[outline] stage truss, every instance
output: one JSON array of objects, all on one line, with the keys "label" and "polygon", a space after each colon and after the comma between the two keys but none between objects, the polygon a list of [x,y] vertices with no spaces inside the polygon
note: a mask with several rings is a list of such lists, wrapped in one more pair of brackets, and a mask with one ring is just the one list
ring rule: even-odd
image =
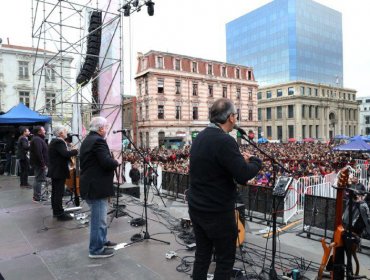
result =
[{"label": "stage truss", "polygon": [[[82,134],[85,126],[93,115],[100,115],[108,118],[112,129],[121,129],[122,120],[121,111],[123,84],[122,36],[123,36],[121,4],[121,0],[77,0],[73,1],[67,0],[32,0],[32,45],[37,50],[33,65],[33,76],[34,92],[33,109],[53,117],[53,121],[62,123],[71,127],[73,133]],[[101,46],[97,70],[91,80],[82,87],[75,82],[86,56],[89,18],[91,11],[102,11],[101,38]],[[41,99],[45,96],[45,101]]]}]

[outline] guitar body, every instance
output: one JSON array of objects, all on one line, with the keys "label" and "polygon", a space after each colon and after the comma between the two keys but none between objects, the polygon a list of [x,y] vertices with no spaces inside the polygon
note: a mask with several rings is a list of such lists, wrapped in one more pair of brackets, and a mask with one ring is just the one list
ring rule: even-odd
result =
[{"label": "guitar body", "polygon": [[238,233],[237,239],[236,242],[236,246],[238,247],[243,244],[243,243],[245,239],[245,229],[240,219],[239,212],[238,210],[235,210],[236,222]]},{"label": "guitar body", "polygon": [[348,183],[349,173],[349,168],[345,167],[339,172],[339,176],[337,184],[336,211],[334,229],[333,241],[328,246],[326,243],[324,237],[321,241],[324,252],[319,270],[317,279],[320,280],[322,279],[324,269],[330,271],[331,279],[336,280],[344,279],[345,273],[345,251],[343,239],[344,228],[342,222],[343,205],[344,191]]}]

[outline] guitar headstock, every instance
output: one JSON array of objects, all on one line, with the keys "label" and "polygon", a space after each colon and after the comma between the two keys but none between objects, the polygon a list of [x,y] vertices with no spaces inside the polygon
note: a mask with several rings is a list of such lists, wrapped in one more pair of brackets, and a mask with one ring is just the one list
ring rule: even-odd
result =
[{"label": "guitar headstock", "polygon": [[343,168],[339,171],[337,178],[337,188],[346,188],[350,174],[350,173],[352,169],[350,166],[347,166]]}]

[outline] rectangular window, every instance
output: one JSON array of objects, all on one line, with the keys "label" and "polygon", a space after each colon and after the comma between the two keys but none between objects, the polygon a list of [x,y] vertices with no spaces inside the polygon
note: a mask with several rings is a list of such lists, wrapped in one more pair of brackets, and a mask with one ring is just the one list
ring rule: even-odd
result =
[{"label": "rectangular window", "polygon": [[46,109],[50,111],[54,112],[56,108],[56,99],[55,101],[56,94],[54,93],[46,93],[45,95],[45,99]]},{"label": "rectangular window", "polygon": [[[308,106],[309,110],[309,118],[312,118],[312,107],[314,106]],[[310,135],[310,137],[311,137],[311,136]]]},{"label": "rectangular window", "polygon": [[213,68],[212,64],[208,64],[208,75],[212,75],[213,73]]},{"label": "rectangular window", "polygon": [[236,78],[239,79],[240,79],[240,70],[238,67],[236,70]]},{"label": "rectangular window", "polygon": [[249,121],[253,121],[253,111],[251,108],[248,112],[248,119]]},{"label": "rectangular window", "polygon": [[252,91],[250,88],[248,91],[248,100],[251,101],[253,97],[252,96]]},{"label": "rectangular window", "polygon": [[251,71],[249,69],[247,73],[248,73],[248,78],[246,79],[251,80]]},{"label": "rectangular window", "polygon": [[318,119],[319,117],[319,108],[317,105],[315,108],[315,118]]},{"label": "rectangular window", "polygon": [[222,77],[226,77],[226,66],[222,66]]},{"label": "rectangular window", "polygon": [[258,114],[257,118],[258,116],[258,121],[261,121],[262,119],[262,109],[260,108],[257,109]]},{"label": "rectangular window", "polygon": [[149,105],[146,105],[145,108],[145,119],[148,120],[149,120]]},{"label": "rectangular window", "polygon": [[162,69],[163,69],[163,57],[157,57],[157,68]]},{"label": "rectangular window", "polygon": [[181,106],[176,106],[176,119],[179,120],[181,119]]},{"label": "rectangular window", "polygon": [[139,83],[139,96],[143,95],[142,94],[142,83]]},{"label": "rectangular window", "polygon": [[262,98],[262,92],[257,92],[257,100],[261,100]]},{"label": "rectangular window", "polygon": [[309,125],[309,137],[312,138],[312,136],[313,130],[312,132],[313,128],[313,125]]},{"label": "rectangular window", "polygon": [[197,96],[198,94],[198,84],[197,83],[193,83],[193,96]]},{"label": "rectangular window", "polygon": [[198,107],[193,107],[193,120],[198,120]]},{"label": "rectangular window", "polygon": [[175,59],[175,70],[176,70],[180,71],[181,69],[181,60],[179,59]]},{"label": "rectangular window", "polygon": [[301,86],[300,89],[300,93],[301,95],[305,95],[305,87]]},{"label": "rectangular window", "polygon": [[288,138],[294,138],[294,125],[288,125]]},{"label": "rectangular window", "polygon": [[142,106],[140,106],[139,109],[139,119],[140,121],[143,120],[143,113]]},{"label": "rectangular window", "polygon": [[158,119],[164,119],[164,105],[158,105]]},{"label": "rectangular window", "polygon": [[19,77],[17,78],[22,79],[29,79],[29,62],[24,61],[20,61],[18,62],[19,72]]},{"label": "rectangular window", "polygon": [[176,88],[175,92],[176,94],[180,94],[181,92],[181,80],[175,80],[175,88]]},{"label": "rectangular window", "polygon": [[157,83],[158,93],[164,93],[164,79],[157,79]]},{"label": "rectangular window", "polygon": [[236,114],[237,112],[237,119],[238,121],[241,120],[241,113],[239,108],[238,107]]},{"label": "rectangular window", "polygon": [[266,127],[267,131],[267,137],[270,138],[272,137],[272,127],[270,126],[268,126]]},{"label": "rectangular window", "polygon": [[294,95],[294,87],[289,87],[288,90],[288,95]]},{"label": "rectangular window", "polygon": [[267,107],[269,108],[266,108],[266,118],[267,120],[271,120],[271,107]]},{"label": "rectangular window", "polygon": [[318,97],[318,89],[316,87],[314,90],[315,97]]},{"label": "rectangular window", "polygon": [[19,102],[23,103],[25,106],[30,107],[30,92],[26,91],[20,91],[19,94]]},{"label": "rectangular window", "polygon": [[277,92],[277,97],[279,97],[283,96],[283,92],[282,89],[277,89],[277,90],[276,94]]},{"label": "rectangular window", "polygon": [[241,98],[241,89],[242,88],[238,87],[236,89],[236,98],[239,99]]},{"label": "rectangular window", "polygon": [[282,119],[282,106],[277,106],[276,109],[276,118],[278,119]]},{"label": "rectangular window", "polygon": [[213,85],[208,85],[208,89],[209,97],[213,97]]},{"label": "rectangular window", "polygon": [[223,86],[222,90],[222,94],[223,98],[227,98],[227,86]]},{"label": "rectangular window", "polygon": [[148,81],[149,80],[145,79],[145,95],[148,95]]},{"label": "rectangular window", "polygon": [[301,114],[302,112],[301,117],[304,118],[305,118],[305,105],[302,105],[302,110]]},{"label": "rectangular window", "polygon": [[294,118],[294,105],[288,105],[288,118]]},{"label": "rectangular window", "polygon": [[302,139],[306,138],[306,125],[302,125]]},{"label": "rectangular window", "polygon": [[316,130],[315,128],[316,131],[315,132],[316,138],[320,138],[319,131],[319,125],[316,125]]},{"label": "rectangular window", "polygon": [[266,97],[267,99],[271,99],[272,96],[271,91],[267,91],[266,93]]},{"label": "rectangular window", "polygon": [[310,87],[308,87],[308,96],[311,96],[312,92]]},{"label": "rectangular window", "polygon": [[192,62],[192,72],[197,73],[198,72],[197,69],[197,62]]},{"label": "rectangular window", "polygon": [[55,82],[56,78],[55,76],[55,72],[53,68],[54,67],[49,67],[51,68],[45,68],[45,78],[47,82]]},{"label": "rectangular window", "polygon": [[283,137],[283,133],[282,126],[277,126],[277,139],[281,140]]}]

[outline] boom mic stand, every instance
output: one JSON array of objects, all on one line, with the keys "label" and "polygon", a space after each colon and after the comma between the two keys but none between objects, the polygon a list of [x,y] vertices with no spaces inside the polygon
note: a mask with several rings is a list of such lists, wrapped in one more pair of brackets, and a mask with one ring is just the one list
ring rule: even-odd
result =
[{"label": "boom mic stand", "polygon": [[[269,279],[272,280],[277,280],[278,278],[275,268],[276,245],[276,226],[277,214],[276,199],[276,195],[273,194],[272,213],[273,226],[272,243],[272,256],[269,274]],[[237,127],[234,129],[238,130],[240,134],[242,139],[243,139],[264,155],[269,159],[271,160],[273,166],[276,165],[286,172],[291,174],[292,172],[286,169],[283,165],[276,161],[276,159],[259,148],[253,140],[254,136],[248,135],[248,138],[244,137],[248,134],[241,128]],[[276,176],[275,174],[276,170],[274,170],[274,182]]]},{"label": "boom mic stand", "polygon": [[[148,229],[148,225],[147,204],[147,198],[149,191],[147,191],[147,180],[145,177],[146,168],[151,168],[156,176],[158,177],[158,175],[156,171],[150,164],[146,158],[143,154],[136,146],[133,142],[131,138],[127,135],[125,130],[122,130],[123,135],[128,139],[130,143],[139,154],[142,158],[144,162],[144,203],[145,223],[145,228],[144,235],[143,237],[138,239],[138,240],[133,241],[133,243],[141,242],[142,241],[151,239],[152,240],[158,241],[169,245],[171,243],[170,242],[153,238],[151,237],[150,236]],[[166,207],[166,206],[160,193],[156,185],[155,188],[158,195],[161,199],[164,206]]]}]

